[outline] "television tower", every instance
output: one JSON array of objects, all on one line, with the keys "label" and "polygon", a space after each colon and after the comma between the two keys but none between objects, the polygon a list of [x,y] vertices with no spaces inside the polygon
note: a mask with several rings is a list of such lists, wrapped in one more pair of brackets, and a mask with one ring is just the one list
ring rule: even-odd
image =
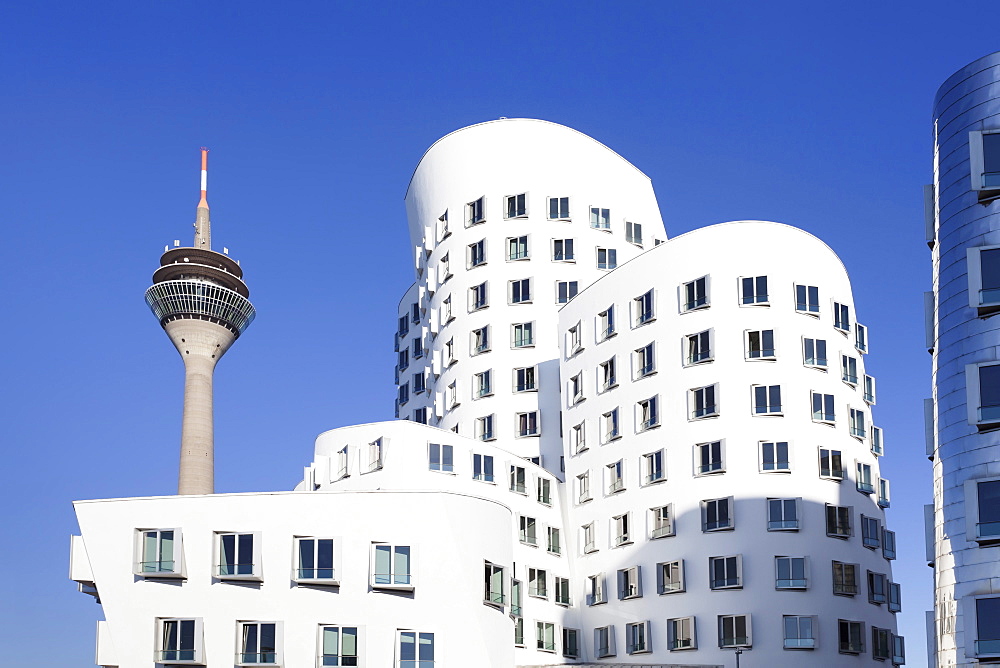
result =
[{"label": "television tower", "polygon": [[185,362],[185,385],[178,488],[178,494],[214,494],[213,374],[217,362],[254,319],[256,310],[248,299],[249,291],[242,279],[243,272],[238,263],[225,255],[211,250],[210,214],[207,199],[207,149],[201,148],[201,198],[196,210],[194,242],[192,247],[167,248],[160,260],[160,266],[153,274],[153,285],[146,291],[145,300]]}]

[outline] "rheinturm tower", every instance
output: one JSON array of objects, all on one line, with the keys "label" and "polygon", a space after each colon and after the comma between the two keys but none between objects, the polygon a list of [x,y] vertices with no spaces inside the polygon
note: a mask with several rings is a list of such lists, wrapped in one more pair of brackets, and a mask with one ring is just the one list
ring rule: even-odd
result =
[{"label": "rheinturm tower", "polygon": [[207,149],[202,148],[201,197],[196,210],[194,241],[192,247],[167,248],[160,260],[160,266],[153,274],[153,285],[145,292],[146,301],[182,357],[185,369],[185,385],[178,490],[178,494],[210,494],[214,492],[213,374],[217,362],[255,318],[255,310],[249,299],[249,291],[242,278],[242,269],[236,261],[211,249],[210,213],[207,201]]}]

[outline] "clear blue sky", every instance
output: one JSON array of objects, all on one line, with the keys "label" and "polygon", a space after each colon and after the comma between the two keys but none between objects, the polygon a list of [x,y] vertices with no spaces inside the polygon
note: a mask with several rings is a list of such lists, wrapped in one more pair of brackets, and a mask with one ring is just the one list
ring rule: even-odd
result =
[{"label": "clear blue sky", "polygon": [[930,395],[929,357],[923,348],[921,293],[930,287],[929,253],[923,241],[921,186],[931,179],[930,107],[937,87],[953,70],[1000,47],[983,2],[714,3],[480,3],[202,2],[6,3],[0,28],[0,218],[3,222],[2,387],[4,461],[1,638],[5,666],[91,666],[98,607],[66,581],[68,536],[76,530],[72,499],[166,494],[175,491],[182,385],[182,363],[141,299],[164,244],[189,239],[198,195],[198,146],[212,148],[210,193],[216,242],[242,261],[260,317],[221,364],[217,376],[217,486],[220,491],[288,489],[299,480],[317,434],[329,428],[392,417],[395,303],[412,280],[402,198],[411,172],[425,147],[453,129],[502,116],[543,118],[571,126],[607,144],[652,178],[670,236],[712,223],[751,217],[801,226],[831,244],[853,277],[859,319],[870,326],[873,352],[867,362],[880,383],[875,421],[885,429],[888,453],[883,470],[895,485],[889,521],[900,537],[895,577],[905,585],[900,630],[907,636],[911,667],[923,666],[923,611],[930,606],[931,572],[923,563],[921,506],[931,498],[929,464],[923,454],[922,399]]}]

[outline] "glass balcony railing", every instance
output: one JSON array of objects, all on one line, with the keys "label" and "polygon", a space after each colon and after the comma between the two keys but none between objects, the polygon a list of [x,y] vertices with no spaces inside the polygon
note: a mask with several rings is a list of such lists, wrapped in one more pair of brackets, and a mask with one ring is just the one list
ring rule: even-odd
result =
[{"label": "glass balcony railing", "polygon": [[815,639],[811,638],[784,638],[784,647],[787,649],[792,649],[815,648]]},{"label": "glass balcony railing", "polygon": [[804,579],[776,579],[776,588],[781,589],[805,589],[807,586],[807,581]]},{"label": "glass balcony railing", "polygon": [[986,172],[982,174],[982,184],[983,188],[1000,188],[1000,172]]},{"label": "glass balcony railing", "polygon": [[1000,639],[989,639],[985,640],[975,640],[975,650],[977,655],[1000,655]]}]

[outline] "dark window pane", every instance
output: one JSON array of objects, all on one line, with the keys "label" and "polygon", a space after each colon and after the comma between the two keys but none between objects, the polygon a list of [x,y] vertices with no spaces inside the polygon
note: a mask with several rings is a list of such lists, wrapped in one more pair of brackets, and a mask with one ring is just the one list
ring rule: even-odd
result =
[{"label": "dark window pane", "polygon": [[978,599],[976,602],[977,624],[978,634],[977,640],[981,642],[985,640],[1000,640],[1000,598],[991,598],[987,599]]},{"label": "dark window pane", "polygon": [[983,134],[983,146],[984,168],[984,172],[1000,172],[1000,133]]},{"label": "dark window pane", "polygon": [[985,250],[980,252],[981,265],[982,287],[983,290],[990,290],[1000,288],[1000,249],[993,249],[991,250]]},{"label": "dark window pane", "polygon": [[1000,406],[1000,365],[979,367],[980,383],[980,407],[985,408]]},{"label": "dark window pane", "polygon": [[[982,482],[978,484],[979,523],[985,523],[1000,522],[1000,481],[992,481],[988,482]],[[1000,637],[1000,627],[998,627],[998,637]]]}]

